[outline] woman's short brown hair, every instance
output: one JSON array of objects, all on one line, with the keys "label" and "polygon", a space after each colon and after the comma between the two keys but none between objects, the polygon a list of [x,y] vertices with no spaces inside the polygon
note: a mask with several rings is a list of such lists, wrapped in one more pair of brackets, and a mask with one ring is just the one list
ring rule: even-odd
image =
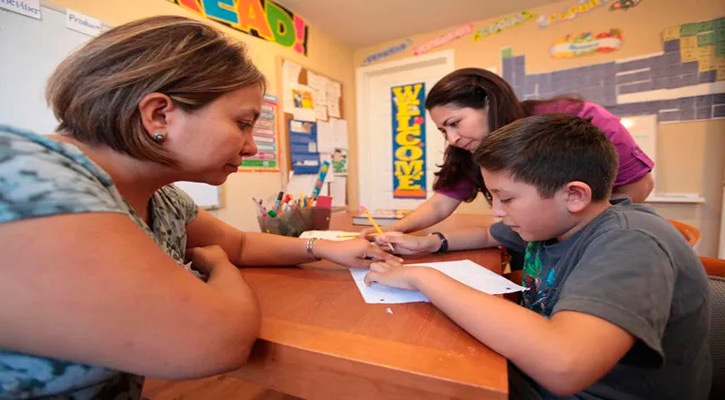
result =
[{"label": "woman's short brown hair", "polygon": [[158,16],[131,22],[114,28],[93,39],[62,62],[50,78],[46,91],[46,98],[60,124],[57,131],[90,145],[104,145],[137,158],[167,164],[174,162],[170,155],[145,132],[138,107],[140,102],[147,94],[157,92],[168,95],[176,105],[189,112],[201,108],[225,93],[253,84],[267,85],[264,76],[248,58],[244,44],[230,41],[225,35],[207,24],[184,17],[172,16]]}]

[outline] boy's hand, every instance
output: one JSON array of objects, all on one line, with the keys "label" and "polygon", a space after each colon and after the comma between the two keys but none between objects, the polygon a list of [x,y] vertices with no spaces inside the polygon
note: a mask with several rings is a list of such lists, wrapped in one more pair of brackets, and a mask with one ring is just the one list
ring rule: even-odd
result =
[{"label": "boy's hand", "polygon": [[231,264],[227,254],[219,245],[211,245],[209,246],[191,248],[186,251],[186,259],[192,262],[192,266],[208,277],[216,267],[224,263]]},{"label": "boy's hand", "polygon": [[385,232],[383,236],[379,235],[374,237],[375,243],[381,246],[385,246],[387,242],[393,245],[395,254],[408,255],[426,253],[434,253],[440,246],[440,239],[436,236],[417,236],[409,235],[398,232]]},{"label": "boy's hand", "polygon": [[337,241],[319,240],[314,242],[314,252],[317,257],[326,259],[345,266],[353,268],[368,268],[370,264],[376,261],[396,260],[402,263],[402,259],[384,251],[374,244],[362,239],[350,239],[352,240]]},{"label": "boy's hand", "polygon": [[370,265],[370,272],[367,273],[364,280],[368,287],[373,283],[379,283],[391,287],[409,290],[417,290],[414,281],[414,275],[426,267],[407,267],[396,260],[388,260],[384,262],[375,262]]}]

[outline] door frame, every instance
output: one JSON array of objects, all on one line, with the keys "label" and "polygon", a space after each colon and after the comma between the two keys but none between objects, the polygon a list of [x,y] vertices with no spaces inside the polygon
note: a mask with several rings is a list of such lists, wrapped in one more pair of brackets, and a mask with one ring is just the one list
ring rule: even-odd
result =
[{"label": "door frame", "polygon": [[370,197],[375,194],[370,191],[364,191],[363,188],[373,188],[370,175],[364,172],[372,157],[369,141],[369,136],[365,134],[368,130],[368,119],[364,116],[368,115],[369,106],[368,102],[371,78],[393,72],[442,63],[451,71],[455,70],[454,49],[448,49],[431,53],[364,67],[357,67],[356,72],[357,120],[358,176],[359,177],[358,188],[360,203],[371,204]]}]

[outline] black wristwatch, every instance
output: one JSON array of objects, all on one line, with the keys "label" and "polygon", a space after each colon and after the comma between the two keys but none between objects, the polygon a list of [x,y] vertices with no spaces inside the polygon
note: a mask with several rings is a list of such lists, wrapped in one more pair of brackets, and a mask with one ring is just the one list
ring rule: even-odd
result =
[{"label": "black wristwatch", "polygon": [[448,249],[448,242],[445,236],[440,232],[433,232],[426,235],[427,236],[436,235],[440,238],[441,244],[438,250],[433,253],[435,254],[442,253],[447,251]]}]

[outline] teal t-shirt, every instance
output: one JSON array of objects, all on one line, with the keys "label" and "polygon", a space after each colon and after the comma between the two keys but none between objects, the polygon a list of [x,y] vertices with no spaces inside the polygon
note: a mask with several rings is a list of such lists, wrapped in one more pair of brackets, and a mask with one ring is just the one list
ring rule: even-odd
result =
[{"label": "teal t-shirt", "polygon": [[[115,187],[109,175],[84,155],[78,147],[27,132],[0,125],[0,224],[34,218],[73,213],[112,212],[126,214],[168,254],[182,266],[187,241],[186,227],[198,213],[198,208],[186,193],[172,185],[163,187],[154,194],[151,200],[153,226],[149,227],[126,202]],[[101,367],[19,353],[0,348],[0,399],[17,399],[41,397],[45,399],[140,399],[143,377]]]}]

